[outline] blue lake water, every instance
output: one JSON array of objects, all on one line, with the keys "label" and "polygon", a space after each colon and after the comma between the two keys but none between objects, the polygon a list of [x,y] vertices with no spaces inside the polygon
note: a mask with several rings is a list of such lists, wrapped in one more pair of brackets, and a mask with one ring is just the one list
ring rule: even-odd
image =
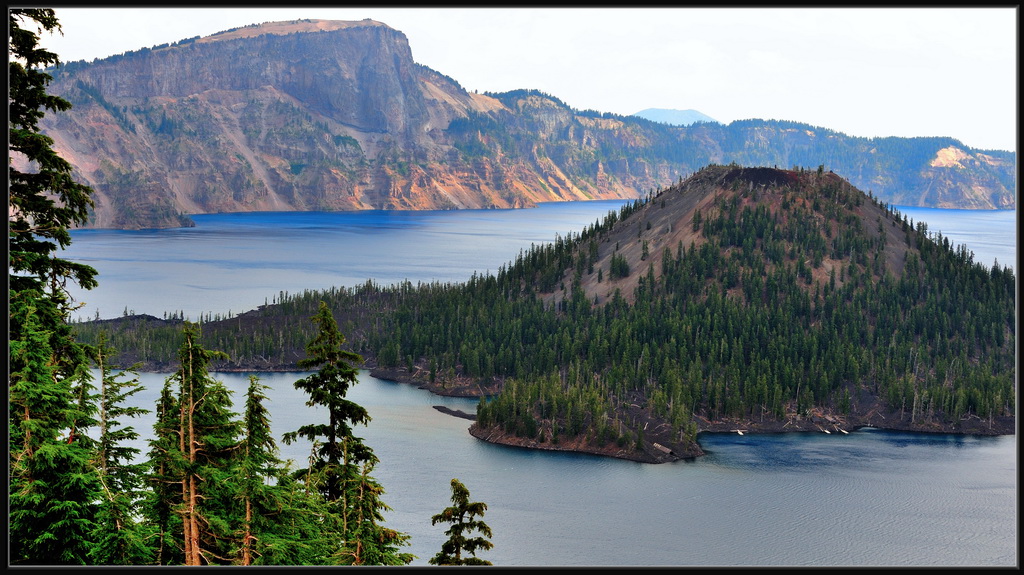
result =
[{"label": "blue lake water", "polygon": [[[413,387],[363,375],[348,396],[368,409],[373,422],[357,431],[383,460],[373,474],[386,489],[387,525],[410,534],[417,565],[425,565],[445,539],[443,525],[430,526],[430,517],[450,504],[450,478],[459,478],[470,490],[472,499],[489,504],[484,520],[493,528],[495,548],[480,555],[498,565],[609,566],[1017,566],[1017,445],[1015,436],[992,438],[908,434],[866,430],[846,435],[831,434],[747,436],[703,434],[699,440],[710,455],[688,462],[650,465],[577,454],[559,454],[500,447],[477,440],[467,433],[468,421],[439,413],[434,404],[473,412],[475,400],[437,397]],[[100,288],[78,294],[82,317],[116,317],[125,310],[156,315],[179,310],[195,320],[202,313],[239,313],[271,300],[279,292],[363,284],[369,277],[378,283],[464,281],[474,272],[494,272],[521,251],[590,225],[622,205],[621,201],[545,204],[535,209],[434,212],[278,213],[195,216],[196,228],[147,231],[84,230],[72,232],[74,242],[64,256],[98,268]],[[977,262],[1016,265],[1016,212],[896,208],[973,251]],[[301,373],[259,374],[270,387],[271,413],[276,436],[318,417],[292,385]],[[140,377],[148,391],[137,399],[151,408],[166,375],[144,373]],[[240,406],[248,374],[216,374],[233,390]],[[309,446],[281,446],[283,457],[303,461]],[[136,424],[147,435],[151,419]]]},{"label": "blue lake water", "polygon": [[78,301],[85,303],[78,316],[107,318],[121,316],[125,310],[160,316],[166,311],[182,310],[187,318],[198,319],[201,313],[235,313],[250,310],[269,301],[281,291],[294,293],[309,289],[363,285],[369,278],[382,285],[419,281],[462,282],[475,273],[495,272],[533,244],[544,244],[596,222],[623,205],[621,200],[541,204],[538,208],[511,210],[321,212],[287,212],[194,215],[196,227],[161,230],[74,230],[73,242],[65,253],[67,258],[91,265],[99,271],[99,288],[74,292]]},{"label": "blue lake water", "polygon": [[[655,465],[577,454],[541,452],[491,445],[468,435],[469,421],[438,412],[434,404],[473,412],[476,400],[434,396],[413,386],[377,379],[363,372],[347,396],[367,409],[373,421],[355,430],[382,460],[373,473],[386,490],[382,500],[394,509],[385,515],[388,526],[410,534],[414,565],[425,565],[446,539],[443,525],[431,526],[430,517],[450,505],[450,478],[457,478],[470,490],[472,499],[489,505],[483,520],[492,528],[494,548],[479,555],[501,566],[1012,566],[1017,564],[1017,449],[1014,435],[995,438],[913,434],[863,430],[846,435],[806,434],[759,435],[702,434],[699,441],[709,454],[696,460]],[[326,415],[305,405],[306,396],[292,386],[304,373],[264,373],[275,437]],[[137,397],[139,405],[152,407],[167,375],[146,373],[139,375],[148,392]],[[236,410],[243,404],[248,374],[221,374],[215,376],[235,391]],[[282,458],[302,462],[308,454],[309,444],[280,446]],[[149,435],[150,420],[137,428]]]},{"label": "blue lake water", "polygon": [[[82,306],[75,317],[110,318],[133,312],[162,316],[164,312],[180,311],[195,321],[204,313],[226,314],[246,311],[268,302],[279,293],[359,285],[371,279],[384,286],[401,282],[461,282],[475,273],[493,273],[532,245],[552,242],[558,234],[577,233],[624,205],[622,200],[599,201],[547,203],[533,209],[503,210],[246,213],[195,215],[196,227],[159,230],[79,230],[72,232],[73,242],[64,255],[98,269],[99,288],[71,292]],[[941,232],[955,244],[967,244],[978,263],[1016,266],[1016,211],[956,210],[896,207],[911,220],[928,222],[930,232]]]}]

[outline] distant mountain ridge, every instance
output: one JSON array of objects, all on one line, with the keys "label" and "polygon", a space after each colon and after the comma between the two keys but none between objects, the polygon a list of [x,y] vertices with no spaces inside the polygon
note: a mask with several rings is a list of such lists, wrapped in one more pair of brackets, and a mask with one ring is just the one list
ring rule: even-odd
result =
[{"label": "distant mountain ridge", "polygon": [[480,94],[468,92],[455,80],[413,61],[406,35],[380,22],[302,20],[254,25],[94,61],[69,63],[53,71],[52,92],[73,102],[69,112],[46,114],[40,127],[74,168],[76,178],[94,188],[95,209],[88,227],[134,229],[193,225],[188,214],[248,211],[505,208],[528,207],[538,202],[639,197],[672,184],[711,163],[753,166],[824,166],[890,204],[954,208],[1015,209],[1016,153],[974,150],[951,138],[855,138],[823,128],[792,122],[752,120],[673,126],[638,117],[575,110],[553,96],[533,90]]},{"label": "distant mountain ridge", "polygon": [[632,115],[653,121],[678,126],[688,126],[697,122],[709,122],[720,123],[717,120],[698,111],[690,109],[684,110],[653,108],[648,108],[635,113]]}]

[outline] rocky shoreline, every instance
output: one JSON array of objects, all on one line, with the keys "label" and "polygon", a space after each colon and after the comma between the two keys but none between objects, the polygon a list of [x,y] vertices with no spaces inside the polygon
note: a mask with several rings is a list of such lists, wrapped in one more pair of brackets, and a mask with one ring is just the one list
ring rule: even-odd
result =
[{"label": "rocky shoreline", "polygon": [[501,381],[480,382],[468,377],[458,377],[431,382],[426,371],[419,368],[411,374],[406,368],[385,368],[367,365],[370,375],[375,378],[416,385],[419,389],[423,389],[440,396],[451,397],[474,398],[496,394],[500,391]]},{"label": "rocky shoreline", "polygon": [[623,459],[643,463],[663,463],[693,458],[704,455],[704,451],[697,446],[697,451],[688,451],[679,453],[668,448],[643,451],[621,447],[615,444],[608,444],[604,446],[595,446],[579,440],[563,441],[557,444],[518,437],[504,432],[496,428],[482,428],[475,423],[469,429],[469,433],[476,438],[493,444],[511,447],[548,451],[579,453]]},{"label": "rocky shoreline", "polygon": [[[955,424],[945,424],[913,417],[908,413],[884,410],[876,400],[865,404],[863,414],[841,415],[818,410],[805,417],[790,416],[784,420],[745,420],[726,418],[711,420],[695,415],[699,433],[763,434],[768,433],[814,433],[845,434],[864,428],[921,433],[992,436],[1016,434],[1016,417],[998,417],[988,420],[969,414]],[[672,434],[664,423],[651,419],[646,420],[644,449],[612,443],[598,446],[584,439],[562,440],[557,443],[515,436],[496,427],[482,428],[475,421],[475,415],[441,406],[434,406],[438,411],[475,422],[467,430],[473,437],[497,445],[539,450],[581,453],[618,458],[644,463],[662,463],[695,458],[705,454],[698,442],[682,442]],[[499,392],[500,382],[494,381],[485,384],[466,378],[430,383],[423,373],[411,373],[404,369],[386,369],[371,367],[370,374],[374,377],[413,385],[441,396],[458,397],[478,397]],[[630,415],[637,418],[645,416],[638,412]]]},{"label": "rocky shoreline", "polygon": [[993,436],[1015,434],[1015,417],[996,418],[990,427],[988,422],[976,417],[967,418],[959,428],[937,426],[927,427],[900,421],[887,422],[879,415],[875,423],[860,423],[851,425],[847,422],[826,424],[810,419],[799,421],[744,422],[736,420],[710,421],[698,417],[698,438],[696,443],[691,445],[673,444],[669,447],[652,439],[644,450],[630,449],[614,445],[597,446],[581,441],[565,442],[554,444],[515,436],[496,428],[482,428],[475,423],[468,430],[470,434],[481,440],[504,446],[552,451],[573,452],[612,457],[643,463],[663,463],[695,458],[706,454],[699,444],[699,435],[704,433],[757,434],[786,433],[812,433],[845,434],[866,428],[917,433]]}]

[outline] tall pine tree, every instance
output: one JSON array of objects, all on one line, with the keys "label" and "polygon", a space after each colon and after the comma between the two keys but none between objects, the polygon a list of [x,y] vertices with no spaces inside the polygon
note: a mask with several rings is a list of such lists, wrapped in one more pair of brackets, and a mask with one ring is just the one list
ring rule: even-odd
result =
[{"label": "tall pine tree", "polygon": [[[241,425],[231,410],[230,392],[223,383],[211,377],[207,369],[212,359],[227,358],[225,353],[204,349],[200,341],[200,331],[196,325],[186,321],[179,353],[180,368],[168,380],[172,389],[177,386],[176,397],[161,399],[154,443],[160,450],[154,459],[155,480],[162,485],[173,485],[176,489],[160,492],[169,498],[155,507],[170,510],[180,519],[180,530],[172,539],[181,549],[184,565],[231,564],[236,547],[234,519],[243,515],[235,479]],[[165,521],[170,525],[170,517],[165,517]]]},{"label": "tall pine tree", "polygon": [[[325,536],[332,539],[325,544],[331,556],[325,562],[352,564],[406,564],[412,561],[413,555],[399,553],[394,549],[406,543],[408,536],[380,527],[383,518],[379,513],[387,507],[379,500],[383,490],[367,473],[378,460],[370,447],[353,434],[353,426],[369,424],[370,417],[366,409],[346,397],[349,387],[357,383],[358,369],[354,366],[364,361],[360,355],[342,348],[345,341],[328,306],[321,301],[317,312],[311,319],[318,327],[318,333],[306,346],[307,357],[298,363],[301,368],[318,370],[294,383],[296,389],[306,391],[310,397],[306,405],[326,407],[329,422],[309,424],[284,435],[283,440],[288,444],[300,437],[310,440],[314,445],[309,468],[300,471],[322,496],[336,531],[325,529]],[[379,553],[363,553],[366,548],[376,549]]]},{"label": "tall pine tree", "polygon": [[322,530],[318,520],[321,515],[322,500],[319,493],[309,493],[289,476],[288,468],[278,457],[277,447],[271,433],[270,416],[267,406],[266,386],[254,375],[250,375],[243,421],[244,427],[240,448],[235,482],[243,505],[243,514],[237,522],[236,538],[239,548],[236,554],[236,563],[243,565],[297,565],[314,564],[318,555],[315,545],[310,545]]},{"label": "tall pine tree", "polygon": [[183,456],[180,449],[179,403],[170,377],[164,383],[157,403],[152,438],[149,442],[149,475],[150,489],[143,507],[147,523],[157,532],[152,546],[156,555],[155,560],[156,565],[178,565],[184,563],[183,546],[181,542],[182,520],[175,510],[181,488],[182,481],[178,470],[183,466]]},{"label": "tall pine tree", "polygon": [[103,497],[99,506],[94,540],[96,544],[90,554],[90,563],[98,565],[150,565],[154,558],[153,549],[150,545],[152,530],[149,524],[139,520],[144,491],[147,463],[139,460],[140,449],[125,444],[139,439],[139,433],[122,422],[121,417],[137,417],[149,412],[145,409],[125,405],[126,401],[142,389],[134,367],[122,371],[108,359],[116,352],[108,346],[106,333],[101,333],[100,340],[92,351],[100,382],[96,464],[103,490]]},{"label": "tall pine tree", "polygon": [[[57,257],[57,251],[71,244],[69,228],[87,221],[91,189],[72,180],[72,166],[52,149],[53,140],[39,132],[39,121],[47,111],[66,111],[70,103],[45,91],[52,78],[45,70],[60,63],[56,55],[39,46],[40,33],[61,31],[53,9],[9,9],[9,405],[9,506],[10,560],[12,564],[86,564],[90,550],[90,536],[95,526],[100,484],[91,460],[94,446],[84,431],[94,424],[95,407],[90,394],[89,358],[67,321],[73,304],[66,288],[69,280],[88,290],[96,286],[94,268]],[[15,162],[29,167],[24,171],[15,167]]]}]

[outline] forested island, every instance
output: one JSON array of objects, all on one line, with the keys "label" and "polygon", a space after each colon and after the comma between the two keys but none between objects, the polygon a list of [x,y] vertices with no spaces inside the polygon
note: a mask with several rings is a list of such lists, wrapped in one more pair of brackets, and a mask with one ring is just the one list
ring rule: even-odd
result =
[{"label": "forested island", "polygon": [[[333,312],[352,352],[360,353],[374,376],[415,384],[438,394],[481,397],[470,433],[485,441],[530,448],[579,451],[648,462],[663,462],[702,455],[698,432],[847,432],[863,427],[926,432],[996,435],[1015,433],[1015,278],[1012,268],[973,262],[973,254],[824,169],[786,169],[709,165],[684,181],[627,204],[581,231],[523,251],[494,274],[474,275],[468,282],[358,286],[280,295],[258,309],[229,317],[214,315],[198,318],[204,343],[229,355],[210,368],[225,371],[295,370],[313,333],[309,319],[323,300]],[[121,365],[137,363],[146,371],[172,371],[185,317],[170,311],[164,318],[133,316],[74,324],[79,339],[88,343],[106,333]]]}]

